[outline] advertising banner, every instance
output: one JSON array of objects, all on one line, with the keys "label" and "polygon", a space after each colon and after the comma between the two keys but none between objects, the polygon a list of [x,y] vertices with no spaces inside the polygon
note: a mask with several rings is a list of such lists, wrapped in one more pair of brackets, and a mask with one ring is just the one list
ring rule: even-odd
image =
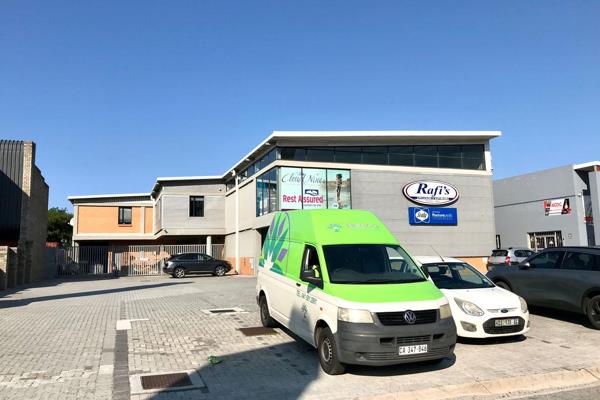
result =
[{"label": "advertising banner", "polygon": [[337,170],[327,169],[327,208],[344,209],[351,209],[351,196],[350,189],[351,191],[350,170]]},{"label": "advertising banner", "polygon": [[545,200],[544,203],[545,215],[548,216],[571,214],[570,202],[568,198],[560,199]]},{"label": "advertising banner", "polygon": [[281,210],[291,210],[302,209],[302,173],[301,168],[281,167],[280,171],[279,194],[279,202]]},{"label": "advertising banner", "polygon": [[439,206],[452,204],[457,201],[459,197],[459,193],[458,189],[449,183],[437,181],[414,181],[416,182],[411,182],[404,186],[403,191],[406,198],[415,203],[425,205]]},{"label": "advertising banner", "polygon": [[326,192],[327,188],[326,183],[326,170],[322,169],[314,169],[302,168],[303,184],[302,188],[303,194],[303,209],[320,209],[326,207]]},{"label": "advertising banner", "polygon": [[457,215],[457,208],[435,208],[409,207],[408,212],[410,225],[457,225],[458,220]]}]

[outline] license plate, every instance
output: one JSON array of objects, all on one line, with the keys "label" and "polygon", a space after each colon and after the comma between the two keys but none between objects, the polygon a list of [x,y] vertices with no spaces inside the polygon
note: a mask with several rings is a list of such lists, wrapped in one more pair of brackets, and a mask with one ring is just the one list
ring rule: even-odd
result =
[{"label": "license plate", "polygon": [[428,349],[428,345],[426,344],[422,344],[424,345],[403,346],[399,347],[399,355],[405,355],[418,354],[427,353]]},{"label": "license plate", "polygon": [[519,319],[515,318],[510,318],[512,319],[507,319],[495,320],[495,327],[515,326],[518,325],[519,325]]}]

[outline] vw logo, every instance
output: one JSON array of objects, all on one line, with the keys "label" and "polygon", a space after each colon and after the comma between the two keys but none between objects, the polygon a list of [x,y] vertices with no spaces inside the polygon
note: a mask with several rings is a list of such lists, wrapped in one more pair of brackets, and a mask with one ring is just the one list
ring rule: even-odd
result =
[{"label": "vw logo", "polygon": [[405,320],[407,324],[411,325],[415,323],[417,319],[416,314],[411,310],[406,310],[404,314],[404,320]]}]

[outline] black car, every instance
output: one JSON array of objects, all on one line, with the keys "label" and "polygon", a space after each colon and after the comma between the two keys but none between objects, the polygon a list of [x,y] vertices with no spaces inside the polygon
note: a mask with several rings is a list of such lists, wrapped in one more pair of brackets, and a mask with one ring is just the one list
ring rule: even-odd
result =
[{"label": "black car", "polygon": [[600,329],[600,249],[589,247],[557,247],[546,249],[526,259],[516,267],[498,266],[488,272],[487,276],[498,286],[510,290],[523,297],[528,304],[582,313],[587,316],[592,326],[596,329]]},{"label": "black car", "polygon": [[215,259],[207,254],[199,253],[182,253],[173,256],[167,259],[162,271],[176,278],[182,278],[191,273],[209,273],[218,276],[222,276],[229,272],[232,268],[231,264],[228,261]]}]

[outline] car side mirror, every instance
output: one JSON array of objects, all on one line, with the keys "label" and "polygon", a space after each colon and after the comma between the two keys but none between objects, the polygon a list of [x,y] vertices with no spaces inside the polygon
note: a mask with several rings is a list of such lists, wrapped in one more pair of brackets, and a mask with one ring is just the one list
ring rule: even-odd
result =
[{"label": "car side mirror", "polygon": [[420,267],[420,268],[423,273],[427,279],[430,276],[428,270],[423,266]]},{"label": "car side mirror", "polygon": [[301,280],[308,283],[323,289],[323,283],[322,278],[320,273],[320,269],[316,268],[317,269],[303,270],[302,269],[301,276]]},{"label": "car side mirror", "polygon": [[519,269],[522,269],[523,270],[531,268],[531,266],[529,262],[526,262],[519,264]]}]

